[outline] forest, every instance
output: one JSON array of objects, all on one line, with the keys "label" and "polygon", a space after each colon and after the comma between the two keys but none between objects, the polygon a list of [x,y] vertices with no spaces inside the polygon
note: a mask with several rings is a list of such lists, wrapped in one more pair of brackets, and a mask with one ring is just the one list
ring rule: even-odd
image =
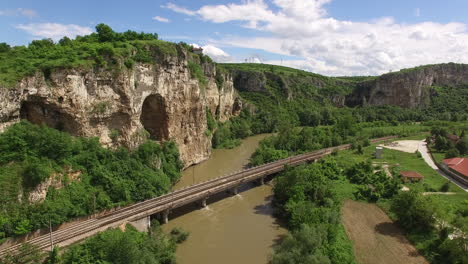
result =
[{"label": "forest", "polygon": [[[166,193],[179,178],[182,165],[179,159],[178,148],[173,142],[169,141],[161,145],[153,141],[148,141],[132,151],[122,147],[114,150],[102,147],[97,138],[76,138],[54,129],[22,121],[12,126],[0,135],[0,182],[2,186],[0,200],[1,211],[9,213],[0,215],[0,240],[13,236],[20,236],[40,228],[56,225],[81,216],[86,216],[112,207],[121,206],[155,197]],[[47,195],[42,202],[30,203],[30,193],[35,191],[38,186],[49,178],[54,179],[56,185],[49,185]]]}]

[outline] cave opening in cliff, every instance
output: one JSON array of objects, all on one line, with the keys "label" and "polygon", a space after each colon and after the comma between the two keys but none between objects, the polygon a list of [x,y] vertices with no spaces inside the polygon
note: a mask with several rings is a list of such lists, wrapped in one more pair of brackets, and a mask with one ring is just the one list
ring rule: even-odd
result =
[{"label": "cave opening in cliff", "polygon": [[143,104],[141,113],[140,120],[143,126],[149,133],[151,139],[158,141],[163,141],[168,139],[168,122],[169,120],[166,109],[166,103],[164,98],[158,94],[154,94],[156,95],[151,95],[146,98]]},{"label": "cave opening in cliff", "polygon": [[34,124],[41,125],[45,125],[52,128],[62,131],[67,132],[73,135],[80,135],[80,124],[70,115],[61,111],[59,111],[57,107],[41,102],[27,102],[23,102],[20,109],[20,118],[28,121]]}]

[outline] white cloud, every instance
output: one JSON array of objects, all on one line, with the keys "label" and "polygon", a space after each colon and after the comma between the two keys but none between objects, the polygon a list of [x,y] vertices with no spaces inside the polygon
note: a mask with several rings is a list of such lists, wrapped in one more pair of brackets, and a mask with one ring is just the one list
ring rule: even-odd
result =
[{"label": "white cloud", "polygon": [[164,5],[161,5],[161,8],[164,8],[169,9],[175,12],[187,15],[192,16],[196,15],[196,12],[195,12],[183,7],[181,7],[172,3],[168,3]]},{"label": "white cloud", "polygon": [[201,46],[195,43],[189,44],[195,48],[200,48],[200,46],[203,50],[203,54],[210,56],[214,61],[219,62],[233,62],[234,58],[226,52],[223,50],[211,44]]},{"label": "white cloud", "polygon": [[205,6],[199,9],[196,13],[200,15],[203,19],[217,23],[222,23],[235,20],[243,21],[247,21],[253,25],[258,21],[263,21],[275,18],[273,12],[269,10],[267,5],[261,0],[255,0],[253,1],[248,1],[243,4],[233,4],[223,5],[209,6]]},{"label": "white cloud", "polygon": [[32,9],[20,8],[16,8],[18,9],[10,9],[0,10],[0,16],[25,16],[29,18],[33,18],[38,16],[38,15],[36,11]]},{"label": "white cloud", "polygon": [[84,27],[72,24],[64,25],[66,24],[48,23],[40,23],[36,24],[32,23],[33,24],[21,24],[16,26],[16,28],[23,30],[30,34],[36,38],[50,38],[56,41],[60,39],[65,36],[72,38],[76,37],[78,35],[86,35],[91,33],[94,31],[88,27]]},{"label": "white cloud", "polygon": [[201,46],[195,43],[191,43],[190,46],[192,46],[194,48],[200,48]]},{"label": "white cloud", "polygon": [[211,57],[214,61],[219,62],[230,62],[234,60],[234,58],[230,55],[221,49],[215,46],[211,45],[206,45],[202,47],[203,49],[203,53]]},{"label": "white cloud", "polygon": [[157,16],[156,16],[152,18],[154,20],[165,23],[169,23],[171,21],[168,19],[163,17]]},{"label": "white cloud", "polygon": [[242,22],[243,26],[262,32],[262,37],[255,37],[233,36],[212,41],[217,47],[230,46],[257,49],[288,56],[297,56],[300,60],[285,61],[288,65],[328,75],[372,75],[379,74],[394,70],[425,64],[448,62],[468,62],[468,38],[467,25],[460,23],[441,23],[429,22],[410,24],[397,23],[392,17],[378,18],[368,22],[358,22],[334,19],[327,14],[325,6],[333,0],[272,0],[270,6],[263,0],[250,0],[237,4],[215,5],[206,5],[197,10],[190,10],[171,4],[171,10],[192,16],[196,16],[203,20],[215,23]]}]

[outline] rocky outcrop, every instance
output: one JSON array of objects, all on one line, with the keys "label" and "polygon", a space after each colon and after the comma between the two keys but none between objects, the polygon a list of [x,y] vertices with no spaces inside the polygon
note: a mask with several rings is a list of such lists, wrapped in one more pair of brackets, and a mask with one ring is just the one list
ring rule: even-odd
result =
[{"label": "rocky outcrop", "polygon": [[266,82],[267,78],[263,72],[258,72],[248,71],[237,70],[233,71],[232,70],[234,85],[239,91],[254,92],[267,92],[266,86]]},{"label": "rocky outcrop", "polygon": [[54,173],[48,178],[44,181],[37,185],[33,190],[28,193],[28,202],[32,204],[33,203],[41,203],[46,199],[48,190],[51,187],[55,189],[60,189],[64,187],[66,182],[73,182],[80,181],[81,171],[73,171],[68,169],[66,176],[66,180],[64,175],[60,173]]},{"label": "rocky outcrop", "polygon": [[363,104],[374,105],[394,105],[407,108],[415,108],[430,105],[431,86],[456,86],[468,83],[468,65],[450,63],[448,64],[430,65],[383,75],[373,80],[359,83],[353,93],[346,98],[346,104],[350,106]]},{"label": "rocky outcrop", "polygon": [[38,124],[43,123],[49,126],[68,132],[73,135],[90,137],[97,136],[102,144],[110,146],[122,145],[133,148],[148,138],[160,141],[173,140],[178,144],[181,158],[186,166],[202,161],[210,156],[211,148],[211,135],[204,133],[207,129],[206,110],[216,114],[222,122],[239,112],[236,93],[230,76],[225,74],[222,86],[218,87],[215,80],[217,66],[207,63],[202,66],[207,81],[204,85],[192,76],[187,66],[190,54],[176,57],[167,56],[154,64],[136,64],[130,69],[123,68],[118,70],[90,69],[56,69],[45,75],[41,73],[23,79],[14,89],[0,88],[0,131],[23,118]]}]

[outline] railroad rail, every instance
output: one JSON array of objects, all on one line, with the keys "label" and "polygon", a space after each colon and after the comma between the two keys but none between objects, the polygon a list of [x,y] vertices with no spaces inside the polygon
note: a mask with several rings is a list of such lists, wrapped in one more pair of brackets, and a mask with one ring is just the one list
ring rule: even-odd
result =
[{"label": "railroad rail", "polygon": [[[340,146],[328,148],[291,157],[243,170],[180,189],[164,195],[137,203],[114,211],[102,216],[90,218],[81,222],[75,223],[61,229],[31,239],[25,242],[35,245],[42,250],[46,250],[50,248],[51,242],[50,238],[53,237],[53,243],[60,246],[67,245],[77,242],[106,229],[117,227],[123,224],[144,219],[149,219],[150,215],[160,214],[163,222],[167,222],[170,211],[174,209],[193,202],[201,201],[202,206],[206,206],[206,199],[210,196],[220,192],[230,190],[237,195],[237,187],[242,184],[258,180],[263,183],[264,177],[282,171],[288,166],[294,166],[317,160],[331,153],[336,150],[343,150],[351,148],[351,144],[346,144]],[[0,259],[8,254],[17,252],[21,244],[17,244],[0,250]],[[397,136],[390,136],[371,140],[374,143],[393,139]]]}]

